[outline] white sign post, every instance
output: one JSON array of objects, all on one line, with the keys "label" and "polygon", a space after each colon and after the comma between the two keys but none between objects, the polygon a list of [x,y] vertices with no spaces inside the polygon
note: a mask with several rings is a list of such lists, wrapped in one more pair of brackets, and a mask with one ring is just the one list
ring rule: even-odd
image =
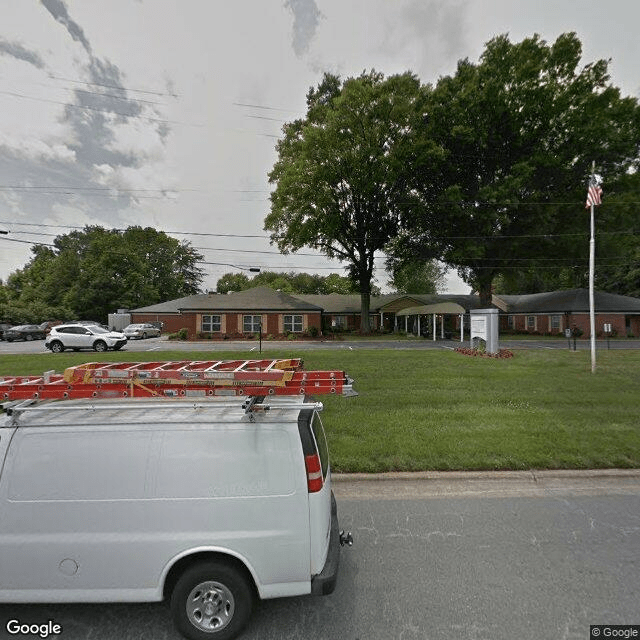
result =
[{"label": "white sign post", "polygon": [[485,341],[487,353],[493,354],[499,352],[498,338],[499,334],[498,329],[498,309],[491,308],[489,309],[476,309],[470,311],[470,344],[473,349],[475,339],[481,339]]}]

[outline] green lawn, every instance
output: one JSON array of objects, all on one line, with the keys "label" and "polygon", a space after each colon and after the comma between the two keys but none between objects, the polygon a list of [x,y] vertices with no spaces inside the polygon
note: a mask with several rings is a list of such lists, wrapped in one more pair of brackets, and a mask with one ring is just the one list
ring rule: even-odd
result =
[{"label": "green lawn", "polygon": [[[352,350],[310,351],[303,354],[306,369],[344,369],[354,379],[359,398],[319,397],[326,405],[322,417],[328,434],[334,471],[373,472],[397,470],[512,469],[640,467],[640,351],[599,351],[597,374],[591,374],[589,351],[518,350],[514,358],[503,360],[473,358],[449,351],[369,350],[364,347]],[[89,361],[168,360],[257,357],[256,353],[191,352],[81,354],[1,356],[0,374],[36,374],[55,367],[59,371],[70,365]],[[265,357],[297,357],[294,344],[279,353],[269,352]]]}]

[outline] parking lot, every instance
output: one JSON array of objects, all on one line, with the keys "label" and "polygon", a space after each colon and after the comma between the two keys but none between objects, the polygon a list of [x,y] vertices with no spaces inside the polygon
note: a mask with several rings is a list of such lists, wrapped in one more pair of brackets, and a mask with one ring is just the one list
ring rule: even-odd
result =
[{"label": "parking lot", "polygon": [[[271,341],[263,340],[261,344],[256,340],[236,341],[213,341],[209,340],[197,341],[169,341],[165,337],[130,340],[121,350],[127,352],[172,351],[276,351],[289,350],[302,351],[316,349],[438,349],[451,350],[461,346],[468,346],[468,340],[462,343],[455,340],[434,340],[427,339],[419,340],[385,339],[323,340]],[[500,340],[499,348],[510,349],[573,349],[573,344],[563,339],[552,339]],[[48,353],[41,339],[29,342],[0,342],[0,354],[25,354]],[[608,345],[606,340],[597,340],[597,350],[616,349],[640,349],[640,339],[628,339],[626,340],[611,340]],[[591,344],[587,339],[576,343],[577,351],[589,350]],[[90,349],[83,353],[94,354]],[[55,360],[55,354],[50,355]]]}]

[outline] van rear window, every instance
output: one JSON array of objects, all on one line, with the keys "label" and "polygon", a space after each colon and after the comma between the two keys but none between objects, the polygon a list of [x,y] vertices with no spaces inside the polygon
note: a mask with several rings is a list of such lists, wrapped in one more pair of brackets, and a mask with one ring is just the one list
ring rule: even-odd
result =
[{"label": "van rear window", "polygon": [[317,413],[314,413],[312,424],[313,433],[316,441],[321,463],[323,478],[326,479],[329,463],[329,454],[324,429],[320,417]]}]

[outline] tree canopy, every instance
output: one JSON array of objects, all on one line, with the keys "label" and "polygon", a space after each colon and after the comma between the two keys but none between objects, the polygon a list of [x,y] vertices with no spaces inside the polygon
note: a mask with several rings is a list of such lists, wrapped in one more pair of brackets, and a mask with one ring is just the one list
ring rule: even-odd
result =
[{"label": "tree canopy", "polygon": [[373,71],[342,81],[336,75],[326,74],[319,85],[308,92],[306,117],[287,124],[283,127],[284,137],[277,144],[278,159],[269,175],[269,181],[276,186],[271,195],[271,211],[265,219],[264,228],[271,232],[271,238],[283,252],[295,251],[305,246],[319,250],[329,257],[347,261],[350,278],[357,283],[361,298],[362,332],[369,331],[369,312],[375,252],[382,250],[397,233],[402,219],[418,201],[414,194],[414,182],[430,162],[435,149],[427,137],[419,135],[424,91],[416,77],[409,73],[385,77],[380,73]]},{"label": "tree canopy", "polygon": [[397,293],[412,294],[434,294],[442,290],[444,286],[444,281],[447,270],[446,266],[434,260],[428,261],[396,261],[391,258],[387,262],[387,270],[391,273],[390,285]]},{"label": "tree canopy", "polygon": [[52,319],[104,319],[118,308],[136,308],[199,292],[203,273],[196,263],[203,258],[189,246],[151,228],[131,227],[125,230],[107,230],[98,226],[89,227],[56,237],[52,247],[39,245],[32,248],[34,256],[26,266],[10,275],[5,286],[7,301],[0,311],[10,321],[36,321]]},{"label": "tree canopy", "polygon": [[[322,294],[341,293],[346,294],[357,293],[357,288],[349,278],[335,273],[325,276],[314,274],[290,272],[284,273],[278,273],[270,271],[264,271],[250,279],[244,274],[228,273],[223,275],[217,282],[217,293],[225,293],[232,291],[240,291],[260,286],[265,286],[293,294]],[[377,288],[373,287],[372,292],[380,292]]]},{"label": "tree canopy", "polygon": [[462,59],[454,76],[440,78],[429,97],[425,115],[428,124],[424,134],[443,151],[442,161],[435,169],[435,175],[425,176],[420,191],[424,206],[417,216],[408,218],[401,235],[387,248],[400,260],[437,258],[456,267],[461,275],[489,304],[493,280],[500,274],[507,279],[514,274],[549,269],[549,257],[570,277],[572,265],[584,266],[584,239],[589,223],[584,204],[592,160],[605,179],[606,199],[624,188],[625,175],[638,169],[640,149],[640,110],[636,99],[621,96],[619,89],[609,83],[608,62],[602,59],[579,68],[583,48],[575,33],[566,33],[550,45],[536,36],[512,44],[506,35],[489,41],[478,65]]}]

